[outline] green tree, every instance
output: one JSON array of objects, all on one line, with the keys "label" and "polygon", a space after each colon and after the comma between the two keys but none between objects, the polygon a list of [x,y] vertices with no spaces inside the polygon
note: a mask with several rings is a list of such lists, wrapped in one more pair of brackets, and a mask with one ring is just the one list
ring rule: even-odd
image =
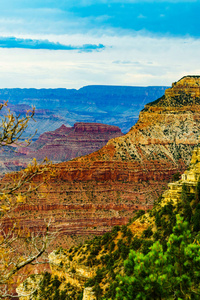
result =
[{"label": "green tree", "polygon": [[152,246],[150,251],[145,255],[142,253],[131,250],[128,258],[124,264],[124,276],[118,276],[118,283],[116,299],[124,300],[135,299],[147,300],[154,299],[200,299],[200,246],[197,241],[193,241],[191,233],[188,223],[181,217],[177,215],[176,220],[176,224],[167,242],[167,250],[163,252],[163,248],[159,241],[155,242]]}]

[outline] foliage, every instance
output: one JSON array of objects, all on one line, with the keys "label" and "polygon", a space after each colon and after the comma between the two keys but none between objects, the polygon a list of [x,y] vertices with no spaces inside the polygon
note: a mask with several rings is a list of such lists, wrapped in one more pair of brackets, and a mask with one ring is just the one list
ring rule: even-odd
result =
[{"label": "foliage", "polygon": [[[0,181],[0,298],[12,297],[11,289],[13,282],[13,276],[17,274],[24,267],[37,261],[42,254],[45,253],[47,247],[53,235],[49,230],[50,220],[44,220],[44,231],[36,235],[21,227],[14,215],[14,211],[18,206],[27,202],[28,200],[29,194],[37,190],[38,186],[31,183],[34,177],[39,174],[43,175],[48,165],[46,160],[43,165],[38,165],[35,159],[32,164],[29,164],[26,169],[23,170],[16,174],[12,174]],[[28,113],[25,117],[15,116],[8,110],[6,115],[2,115],[0,119],[1,124],[0,135],[0,147],[3,148],[8,146],[10,147],[18,145],[19,146],[21,142],[25,143],[26,145],[30,143],[32,137],[26,138],[23,137],[24,130],[27,128],[29,120],[33,118],[34,114],[34,109]],[[8,103],[0,104],[0,110],[6,107]]]},{"label": "foliage", "polygon": [[[0,133],[0,147],[6,146],[17,145],[23,141],[27,144],[30,144],[32,137],[24,138],[23,136],[24,132],[28,125],[28,122],[33,118],[35,111],[34,107],[31,111],[27,111],[27,113],[25,117],[20,117],[20,115],[16,116],[7,109],[7,113],[0,117],[0,122],[1,126]],[[0,111],[6,108],[7,106],[7,102],[0,104]]]},{"label": "foliage", "polygon": [[38,276],[40,277],[38,279],[37,275],[32,275],[27,280],[23,282],[23,295],[26,295],[33,300],[42,300],[46,299],[51,300],[82,300],[82,292],[78,289],[74,289],[74,287],[69,283],[63,283],[65,279],[61,278],[61,279],[47,272]]},{"label": "foliage", "polygon": [[116,299],[141,299],[145,300],[156,299],[199,299],[200,295],[200,286],[199,282],[200,278],[200,246],[198,242],[193,240],[191,232],[189,228],[188,222],[184,221],[180,215],[177,215],[175,227],[173,229],[173,233],[171,234],[167,243],[167,248],[165,252],[159,241],[155,242],[152,246],[150,251],[145,256],[143,253],[132,250],[130,251],[129,258],[124,262],[125,272],[125,276],[118,276],[119,284],[117,291]]},{"label": "foliage", "polygon": [[181,176],[180,172],[176,172],[174,175],[173,173],[172,180],[174,182],[179,180]]},{"label": "foliage", "polygon": [[[179,251],[184,248],[188,251],[192,248],[192,259],[187,261],[191,262],[191,272],[187,271],[182,278],[191,278],[192,285],[191,289],[197,289],[194,285],[195,281],[192,274],[194,271],[191,260],[198,254],[199,244],[193,241],[199,241],[200,217],[200,184],[198,182],[195,193],[191,193],[188,187],[183,184],[180,200],[176,203],[169,201],[163,205],[162,197],[155,203],[154,207],[149,213],[150,217],[155,221],[144,230],[142,236],[133,235],[128,225],[122,227],[113,237],[112,232],[101,237],[101,248],[98,253],[101,253],[100,261],[104,268],[104,276],[102,281],[98,283],[102,286],[107,285],[100,299],[115,299],[117,287],[124,288],[124,296],[128,288],[128,281],[131,286],[131,278],[128,279],[129,275],[137,274],[139,270],[135,271],[133,267],[132,273],[125,267],[125,273],[127,280],[126,284],[119,286],[120,281],[116,274],[123,274],[122,269],[123,261],[127,259],[128,254],[132,256],[132,260],[138,258],[144,261],[147,266],[145,273],[138,274],[138,281],[134,281],[134,286],[138,286],[138,291],[142,289],[140,281],[143,282],[147,276],[147,281],[152,272],[147,270],[155,269],[155,278],[163,275],[156,268],[155,260],[163,256],[163,270],[168,267],[168,263],[172,266],[181,266],[174,261],[179,259],[173,253],[173,249],[172,245],[176,245],[176,239],[170,246],[168,242],[173,240],[174,235],[179,237],[177,230],[177,220],[176,215],[179,214],[181,220],[185,220],[181,228],[188,228],[183,237],[183,241],[179,243]],[[156,278],[155,281],[155,295],[150,294],[149,298],[144,295],[142,299],[161,299],[157,294],[161,288],[157,286]],[[94,287],[97,282],[95,277],[90,280],[88,285]],[[175,275],[167,273],[169,278],[178,277],[178,271],[174,269]],[[132,220],[138,219],[142,220],[144,213],[139,212],[137,217]],[[137,299],[133,295],[129,298],[118,296],[118,299]],[[167,299],[169,294],[165,298],[164,291],[167,286],[162,286],[163,291],[162,299]],[[191,293],[189,285],[184,283],[184,288]],[[191,299],[198,299],[194,292]],[[182,294],[178,296],[181,299],[187,299]],[[94,247],[93,242],[90,242],[90,248]],[[149,278],[149,285],[153,283]],[[164,263],[167,256],[166,265]],[[173,297],[170,299],[179,299]],[[176,290],[176,286],[172,289]],[[184,254],[182,259],[185,259]],[[173,284],[176,284],[174,279]],[[184,247],[181,246],[185,243]],[[196,277],[197,272],[195,271]],[[96,265],[94,261],[94,266]]]}]

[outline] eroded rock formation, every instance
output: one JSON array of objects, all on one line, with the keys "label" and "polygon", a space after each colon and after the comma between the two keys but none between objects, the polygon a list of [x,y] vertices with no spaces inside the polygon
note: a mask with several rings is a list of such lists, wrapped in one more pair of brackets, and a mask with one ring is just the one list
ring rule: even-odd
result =
[{"label": "eroded rock formation", "polygon": [[[151,208],[153,203],[166,187],[173,174],[184,171],[188,165],[191,158],[192,150],[197,143],[200,130],[200,78],[187,76],[173,84],[172,88],[166,91],[165,95],[156,101],[147,105],[140,115],[139,120],[126,135],[112,139],[100,150],[86,156],[80,157],[68,162],[53,165],[48,171],[48,179],[37,194],[30,199],[31,204],[23,205],[15,212],[15,216],[33,230],[37,230],[37,223],[51,215],[53,219],[53,225],[61,230],[62,234],[85,236],[93,234],[100,234],[111,229],[112,226],[125,224],[134,214],[134,210]],[[39,182],[43,179],[38,176],[35,183]],[[68,238],[69,243],[73,242]]]},{"label": "eroded rock formation", "polygon": [[[98,299],[95,289],[96,283],[100,284],[105,299],[112,299],[106,296],[106,291],[110,290],[113,282],[119,274],[123,274],[124,270],[124,261],[128,255],[130,248],[142,252],[142,246],[147,242],[153,243],[156,239],[164,241],[168,241],[168,237],[172,233],[173,227],[170,228],[171,222],[175,222],[177,212],[185,218],[188,218],[188,210],[185,210],[187,202],[191,208],[191,221],[189,223],[193,229],[195,238],[199,232],[199,219],[196,217],[199,216],[199,188],[198,188],[200,177],[200,144],[194,148],[191,161],[188,168],[182,175],[180,180],[168,184],[168,188],[162,195],[161,199],[157,202],[152,211],[146,213],[137,218],[126,226],[119,228],[113,228],[112,232],[108,235],[104,235],[101,239],[97,238],[86,242],[82,245],[66,250],[61,249],[55,250],[49,255],[50,266],[52,272],[52,276],[57,276],[65,284],[69,283],[76,288],[84,290],[83,296],[82,300],[91,299]],[[88,279],[91,279],[90,283],[94,286],[83,289]],[[194,229],[194,221],[196,220],[198,224],[198,229]],[[123,257],[124,249],[129,249]],[[150,235],[147,235],[150,229],[152,231]],[[22,291],[23,285],[21,285],[19,291]],[[183,196],[183,189],[185,192],[185,196]],[[26,299],[30,299],[28,296]]]},{"label": "eroded rock formation", "polygon": [[43,161],[45,157],[46,157],[55,163],[69,160],[79,156],[91,153],[106,145],[109,139],[123,135],[119,127],[115,126],[97,123],[88,123],[78,122],[80,123],[75,123],[73,127],[66,127],[64,124],[57,129],[53,131],[43,133],[35,142],[28,147],[14,147],[11,149],[4,147],[4,149],[0,151],[0,174],[5,174],[13,171],[17,171],[27,166],[33,158],[37,158],[38,161]]},{"label": "eroded rock formation", "polygon": [[104,146],[111,138],[118,137],[123,135],[119,127],[104,124],[94,123],[85,123],[75,123],[73,127],[67,127],[64,125],[54,131],[48,132],[41,135],[37,141],[33,143],[30,147],[20,149],[19,152],[26,155],[26,157],[32,158],[34,157],[39,160],[45,159],[43,158],[48,156],[48,159],[55,161],[66,161],[74,158],[80,156],[88,154],[98,150]]}]

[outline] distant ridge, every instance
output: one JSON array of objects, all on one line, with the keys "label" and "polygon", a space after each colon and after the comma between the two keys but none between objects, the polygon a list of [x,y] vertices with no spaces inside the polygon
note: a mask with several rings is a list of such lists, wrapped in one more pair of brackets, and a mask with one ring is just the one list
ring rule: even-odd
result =
[{"label": "distant ridge", "polygon": [[38,123],[32,122],[28,129],[30,134],[38,128],[37,139],[41,133],[54,130],[63,124],[73,126],[74,123],[79,122],[87,122],[100,123],[118,126],[125,133],[134,125],[138,118],[140,112],[148,102],[152,101],[162,96],[165,92],[166,86],[152,86],[147,87],[121,86],[97,85],[84,86],[78,90],[74,89],[56,88],[58,89],[40,89],[28,88],[22,89],[18,88],[8,89],[0,89],[0,101],[9,101],[10,108],[17,113],[24,114],[25,110],[29,109],[33,106],[35,106],[36,110],[35,118]]}]

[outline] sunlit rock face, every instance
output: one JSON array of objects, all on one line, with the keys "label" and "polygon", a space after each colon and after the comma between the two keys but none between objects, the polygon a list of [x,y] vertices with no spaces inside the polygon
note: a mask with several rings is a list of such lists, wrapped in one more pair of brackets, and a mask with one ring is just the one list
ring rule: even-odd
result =
[{"label": "sunlit rock face", "polygon": [[163,205],[167,202],[168,202],[172,201],[176,203],[181,200],[182,188],[184,183],[184,185],[188,187],[187,188],[188,193],[196,194],[195,193],[197,184],[200,179],[200,146],[198,143],[198,147],[195,147],[193,151],[191,161],[189,166],[185,172],[182,175],[180,180],[173,183],[169,183],[168,186],[168,190],[166,190],[163,194],[163,202],[162,200]]},{"label": "sunlit rock face", "polygon": [[72,173],[74,174],[76,180],[106,180],[136,182],[151,180],[158,180],[168,179],[171,174],[178,170],[183,170],[188,164],[191,158],[191,151],[198,141],[198,137],[200,125],[200,78],[187,76],[176,83],[174,83],[171,89],[166,90],[165,95],[159,99],[145,106],[145,110],[141,111],[139,119],[136,125],[124,136],[110,140],[107,145],[98,151],[87,156],[78,158],[71,162],[58,165],[54,168],[59,168],[63,171],[66,165],[68,169],[63,179],[69,180]]}]

